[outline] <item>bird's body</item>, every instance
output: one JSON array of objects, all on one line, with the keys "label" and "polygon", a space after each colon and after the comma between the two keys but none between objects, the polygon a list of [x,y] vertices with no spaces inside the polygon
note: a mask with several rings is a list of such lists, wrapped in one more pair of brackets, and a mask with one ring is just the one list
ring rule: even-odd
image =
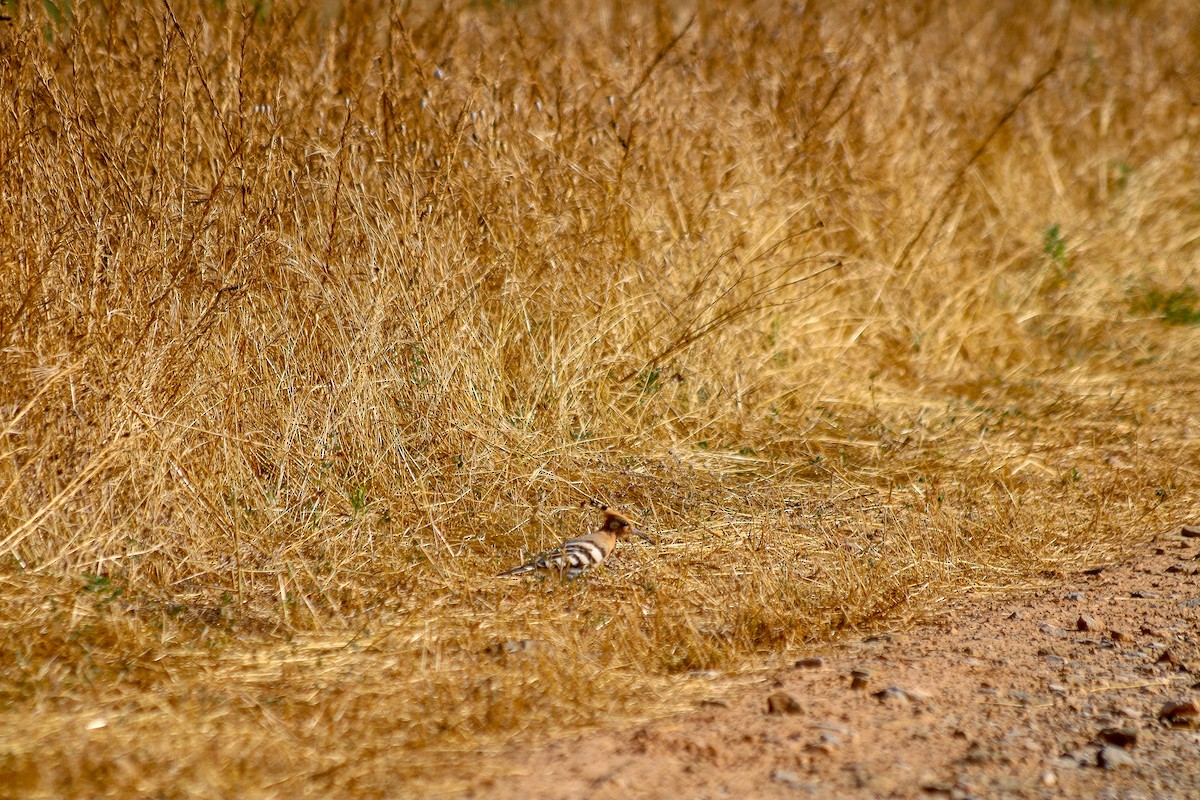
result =
[{"label": "bird's body", "polygon": [[649,537],[635,528],[626,517],[603,507],[604,521],[600,528],[586,535],[568,540],[557,549],[541,556],[533,561],[501,573],[500,576],[528,574],[535,571],[564,573],[568,579],[573,579],[602,563],[612,552],[621,536],[633,533],[649,541]]}]

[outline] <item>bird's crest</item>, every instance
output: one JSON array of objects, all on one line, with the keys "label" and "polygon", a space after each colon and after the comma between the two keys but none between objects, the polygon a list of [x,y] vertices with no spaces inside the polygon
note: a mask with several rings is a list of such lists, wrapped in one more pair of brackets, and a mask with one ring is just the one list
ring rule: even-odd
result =
[{"label": "bird's crest", "polygon": [[589,503],[604,514],[604,521],[601,526],[601,530],[605,530],[620,536],[632,533],[650,542],[654,541],[632,523],[629,518],[617,512],[610,509],[607,505],[601,504],[593,500]]}]

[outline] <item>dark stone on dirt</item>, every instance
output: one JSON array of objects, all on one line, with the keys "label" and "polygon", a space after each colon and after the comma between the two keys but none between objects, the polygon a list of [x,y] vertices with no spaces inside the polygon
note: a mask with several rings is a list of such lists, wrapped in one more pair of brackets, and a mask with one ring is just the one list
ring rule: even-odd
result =
[{"label": "dark stone on dirt", "polygon": [[767,713],[775,715],[790,714],[798,714],[803,711],[798,701],[792,696],[785,692],[777,692],[767,697]]},{"label": "dark stone on dirt", "polygon": [[855,669],[851,673],[851,689],[865,689],[868,681],[870,677],[870,673],[864,670]]},{"label": "dark stone on dirt", "polygon": [[1181,535],[1186,538],[1200,538],[1200,525],[1184,525],[1181,530]]},{"label": "dark stone on dirt", "polygon": [[872,696],[884,704],[901,705],[908,705],[910,701],[908,694],[902,689],[894,686],[890,686],[886,688],[872,693]]},{"label": "dark stone on dirt", "polygon": [[1194,700],[1188,699],[1177,699],[1165,703],[1158,714],[1159,719],[1175,727],[1195,727],[1200,721],[1200,708]]},{"label": "dark stone on dirt", "polygon": [[1101,630],[1103,626],[1096,618],[1089,615],[1080,615],[1076,622],[1076,629],[1079,631],[1096,631]]},{"label": "dark stone on dirt", "polygon": [[818,669],[823,667],[825,663],[824,659],[820,657],[812,657],[801,659],[795,662],[795,667],[802,669]]},{"label": "dark stone on dirt", "polygon": [[1098,738],[1103,742],[1107,744],[1123,748],[1131,748],[1136,744],[1138,736],[1137,731],[1131,728],[1105,728],[1099,732]]},{"label": "dark stone on dirt", "polygon": [[1157,664],[1176,666],[1180,663],[1178,659],[1170,649],[1166,649],[1157,658],[1155,662]]},{"label": "dark stone on dirt", "polygon": [[924,792],[930,794],[951,794],[954,788],[954,784],[948,781],[940,780],[931,775],[925,775],[920,778],[919,783],[920,789]]}]

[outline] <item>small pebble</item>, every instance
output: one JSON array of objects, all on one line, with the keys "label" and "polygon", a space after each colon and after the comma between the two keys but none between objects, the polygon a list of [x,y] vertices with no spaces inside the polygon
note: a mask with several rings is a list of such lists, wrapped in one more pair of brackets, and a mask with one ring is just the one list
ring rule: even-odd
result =
[{"label": "small pebble", "polygon": [[872,696],[884,704],[903,705],[909,704],[910,698],[904,690],[894,686],[890,686],[886,688],[872,693]]},{"label": "small pebble", "polygon": [[1159,719],[1174,727],[1186,727],[1195,726],[1200,719],[1200,709],[1195,701],[1188,699],[1179,699],[1166,702],[1158,713]]},{"label": "small pebble", "polygon": [[791,714],[798,714],[803,711],[798,701],[792,696],[785,692],[777,692],[767,697],[767,713],[772,715]]},{"label": "small pebble", "polygon": [[1130,754],[1120,747],[1112,746],[1102,747],[1097,755],[1097,765],[1108,770],[1113,770],[1125,767],[1132,767],[1135,763],[1134,759]]},{"label": "small pebble", "polygon": [[919,777],[918,784],[922,791],[931,794],[949,794],[953,788],[953,784],[943,780],[941,780],[931,773],[926,773]]},{"label": "small pebble", "polygon": [[931,695],[929,692],[919,688],[914,687],[910,687],[903,690],[910,700],[916,703],[924,704],[930,701]]}]

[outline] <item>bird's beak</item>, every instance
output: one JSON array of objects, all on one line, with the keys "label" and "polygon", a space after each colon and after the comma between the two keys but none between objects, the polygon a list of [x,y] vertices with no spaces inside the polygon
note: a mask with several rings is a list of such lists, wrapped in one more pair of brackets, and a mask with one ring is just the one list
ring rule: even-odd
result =
[{"label": "bird's beak", "polygon": [[655,544],[654,540],[649,537],[649,536],[639,529],[631,526],[631,531],[638,536],[643,539],[652,544]]}]

